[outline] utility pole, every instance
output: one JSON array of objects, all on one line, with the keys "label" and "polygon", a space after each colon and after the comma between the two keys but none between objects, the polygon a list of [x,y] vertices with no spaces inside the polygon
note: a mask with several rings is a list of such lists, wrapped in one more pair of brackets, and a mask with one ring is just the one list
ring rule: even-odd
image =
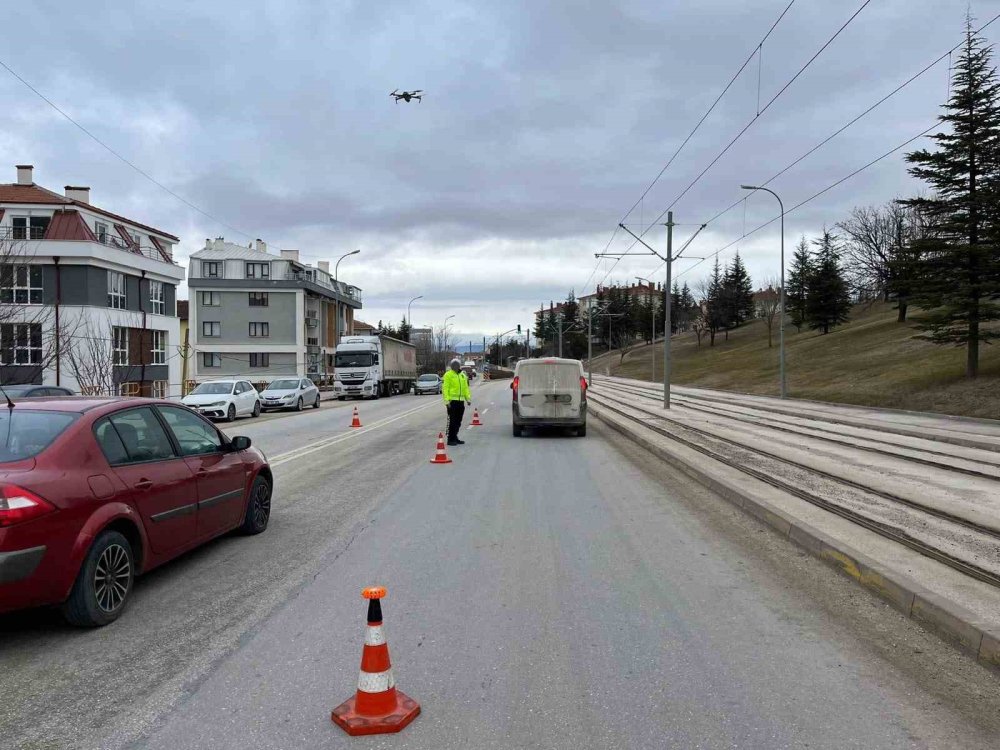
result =
[{"label": "utility pole", "polygon": [[672,262],[673,258],[672,243],[672,232],[674,225],[672,211],[668,211],[666,227],[667,227],[666,276],[666,281],[664,291],[665,316],[664,335],[664,370],[663,393],[663,409],[670,409],[671,339],[671,321],[672,313],[671,304]]}]

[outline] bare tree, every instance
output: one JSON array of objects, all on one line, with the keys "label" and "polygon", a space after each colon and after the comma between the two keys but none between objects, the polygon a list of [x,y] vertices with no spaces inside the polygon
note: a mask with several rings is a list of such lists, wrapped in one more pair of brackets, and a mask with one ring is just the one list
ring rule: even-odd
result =
[{"label": "bare tree", "polygon": [[81,395],[118,395],[119,384],[115,376],[115,368],[130,365],[128,348],[130,344],[129,328],[136,328],[140,321],[138,315],[128,314],[121,320],[122,325],[115,325],[108,314],[98,320],[91,318],[85,319],[83,314],[72,323],[77,331],[64,348],[66,361],[73,376],[76,379]]},{"label": "bare tree", "polygon": [[701,346],[703,336],[708,333],[708,326],[703,314],[699,312],[691,319],[691,330],[696,334],[697,340],[697,346]]},{"label": "bare tree", "polygon": [[757,293],[756,306],[757,316],[765,323],[768,333],[768,345],[770,349],[773,345],[773,329],[780,310],[780,281],[773,275],[764,280],[768,287]]}]

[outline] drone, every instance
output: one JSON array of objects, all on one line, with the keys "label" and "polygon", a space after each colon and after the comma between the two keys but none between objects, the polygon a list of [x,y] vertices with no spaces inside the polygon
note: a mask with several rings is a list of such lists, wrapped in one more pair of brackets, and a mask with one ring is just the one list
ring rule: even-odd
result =
[{"label": "drone", "polygon": [[422,90],[406,91],[398,92],[398,89],[390,93],[390,96],[394,97],[397,104],[401,100],[402,100],[408,103],[412,100],[422,101]]}]

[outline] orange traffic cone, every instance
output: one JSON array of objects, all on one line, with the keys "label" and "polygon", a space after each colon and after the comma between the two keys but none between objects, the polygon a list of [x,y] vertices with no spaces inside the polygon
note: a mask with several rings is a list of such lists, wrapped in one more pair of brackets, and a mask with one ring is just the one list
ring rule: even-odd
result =
[{"label": "orange traffic cone", "polygon": [[390,661],[388,646],[383,630],[380,600],[386,595],[385,587],[371,587],[363,590],[362,596],[369,600],[368,614],[357,693],[331,712],[331,720],[352,736],[398,732],[410,723],[420,712],[420,705],[396,688]]},{"label": "orange traffic cone", "polygon": [[453,462],[446,454],[444,437],[443,433],[439,433],[437,444],[436,455],[430,462],[436,464],[445,464]]},{"label": "orange traffic cone", "polygon": [[483,426],[483,424],[480,420],[477,409],[474,409],[474,412],[472,422],[470,423],[470,427]]},{"label": "orange traffic cone", "polygon": [[362,427],[359,414],[358,407],[354,405],[353,413],[353,417],[351,427],[354,428],[358,428]]}]

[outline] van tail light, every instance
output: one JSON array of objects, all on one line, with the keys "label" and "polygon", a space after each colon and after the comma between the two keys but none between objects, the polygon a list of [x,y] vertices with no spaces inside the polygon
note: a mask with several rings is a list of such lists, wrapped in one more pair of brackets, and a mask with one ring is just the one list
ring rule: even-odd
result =
[{"label": "van tail light", "polygon": [[55,511],[55,507],[37,495],[16,485],[4,484],[0,486],[0,528],[11,526],[43,516]]},{"label": "van tail light", "polygon": [[586,377],[582,376],[580,378],[581,396],[582,400],[586,400],[586,396],[588,385]]},{"label": "van tail light", "polygon": [[511,383],[512,397],[513,401],[517,401],[518,395],[519,381],[519,377],[514,377]]}]

